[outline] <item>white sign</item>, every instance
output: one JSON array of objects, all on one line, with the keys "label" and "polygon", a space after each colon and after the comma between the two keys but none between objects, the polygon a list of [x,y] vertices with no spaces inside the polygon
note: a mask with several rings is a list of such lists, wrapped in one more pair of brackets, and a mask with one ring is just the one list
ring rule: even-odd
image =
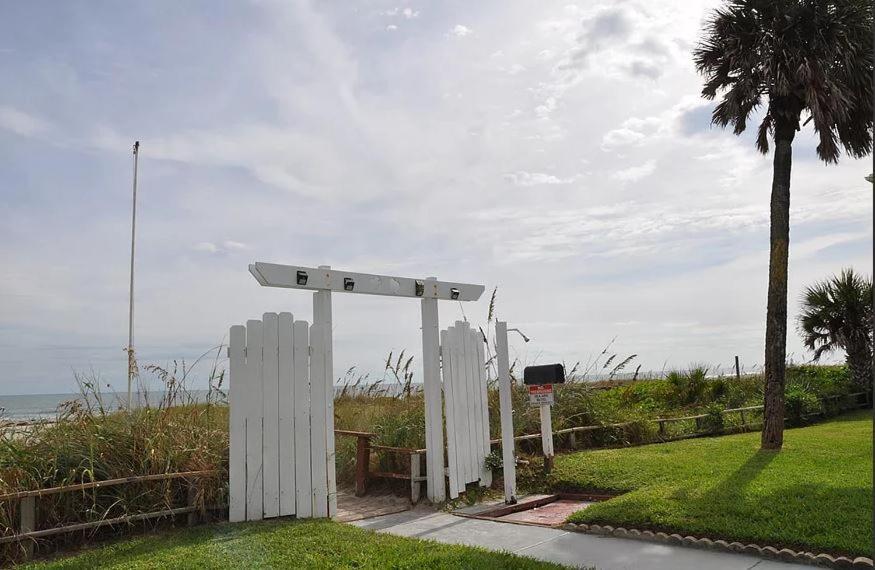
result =
[{"label": "white sign", "polygon": [[529,394],[529,400],[530,404],[539,406],[546,405],[552,405],[554,402],[553,384],[548,384],[546,385],[532,385],[528,386]]}]

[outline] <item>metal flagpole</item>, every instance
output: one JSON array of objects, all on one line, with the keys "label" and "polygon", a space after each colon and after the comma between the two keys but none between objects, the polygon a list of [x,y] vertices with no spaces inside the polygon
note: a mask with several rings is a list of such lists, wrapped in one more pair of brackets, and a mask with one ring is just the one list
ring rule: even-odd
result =
[{"label": "metal flagpole", "polygon": [[134,265],[135,243],[136,215],[137,176],[139,141],[135,141],[133,148],[133,156],[134,160],[133,173],[133,194],[131,248],[130,271],[129,306],[129,340],[127,349],[128,357],[127,394],[127,407],[130,411],[132,402],[132,382],[134,371],[136,366],[133,345],[133,327],[134,305]]}]

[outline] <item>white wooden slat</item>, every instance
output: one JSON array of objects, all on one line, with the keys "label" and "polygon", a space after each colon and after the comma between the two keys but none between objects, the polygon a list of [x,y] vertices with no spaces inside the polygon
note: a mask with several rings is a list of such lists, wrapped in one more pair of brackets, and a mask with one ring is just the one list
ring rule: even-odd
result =
[{"label": "white wooden slat", "polygon": [[245,464],[246,460],[245,407],[245,393],[248,387],[245,372],[245,358],[244,354],[246,330],[244,326],[237,325],[230,328],[229,343],[229,487],[229,522],[240,522],[246,519],[246,476]]},{"label": "white wooden slat", "polygon": [[[455,415],[458,428],[461,433],[469,434],[469,424],[466,401],[468,397],[467,382],[467,368],[465,364],[465,353],[463,339],[463,331],[464,327],[462,321],[456,321],[453,332],[452,346],[455,355],[453,372],[456,389],[455,396],[455,404],[456,410]],[[458,440],[459,445],[457,455],[459,463],[460,487],[460,492],[464,492],[466,484],[470,477],[470,448],[467,436]]]},{"label": "white wooden slat", "polygon": [[263,509],[265,518],[273,518],[279,516],[279,411],[278,366],[278,317],[276,313],[263,313],[263,362],[262,369],[263,437],[262,451],[263,465]]},{"label": "white wooden slat", "polygon": [[321,384],[325,377],[325,358],[326,354],[324,326],[322,323],[313,323],[310,328],[311,358],[310,362],[311,384],[311,431],[310,448],[312,484],[313,518],[324,518],[328,516],[327,480],[326,463],[326,391]]},{"label": "white wooden slat", "polygon": [[485,354],[484,345],[482,337],[478,331],[473,331],[476,350],[476,363],[479,379],[478,383],[480,392],[482,436],[480,441],[483,447],[483,456],[484,460],[481,464],[481,485],[487,487],[491,485],[492,481],[492,475],[491,470],[486,468],[485,463],[485,457],[491,453],[490,438],[491,440],[489,419],[487,378],[485,364]]},{"label": "white wooden slat", "polygon": [[278,408],[279,462],[279,516],[295,515],[295,477],[294,456],[295,452],[294,431],[294,388],[293,315],[287,312],[279,313],[278,322]]},{"label": "white wooden slat", "polygon": [[482,401],[482,395],[480,389],[480,377],[478,372],[477,355],[477,336],[475,331],[469,329],[467,334],[468,362],[471,373],[471,381],[472,397],[469,403],[474,418],[474,422],[471,433],[471,441],[474,453],[475,461],[472,467],[474,472],[474,477],[471,481],[480,481],[482,472],[482,466],[484,459],[481,435],[483,431],[483,419],[481,411]]},{"label": "white wooden slat", "polygon": [[465,349],[466,383],[467,396],[465,403],[468,416],[468,428],[470,436],[466,438],[469,446],[469,474],[467,482],[479,481],[480,471],[479,466],[480,446],[476,434],[480,433],[478,425],[478,412],[476,381],[476,368],[474,362],[476,351],[471,342],[471,334],[470,325],[466,322],[464,327],[462,339]]},{"label": "white wooden slat", "polygon": [[[332,298],[331,291],[318,291],[314,296],[314,321],[324,324],[325,344],[325,375],[323,383],[326,394],[326,463],[328,506],[328,517],[336,517],[337,509],[337,502],[334,423],[334,394],[333,349]],[[327,266],[320,266],[320,269],[331,269]]]},{"label": "white wooden slat", "polygon": [[[446,488],[444,470],[444,457],[442,407],[442,398],[439,355],[440,348],[438,306],[436,298],[422,298],[421,303],[422,341],[423,347],[423,383],[426,431],[426,453],[427,459],[428,497],[431,502],[442,502],[446,496]],[[425,288],[429,289],[430,283],[435,280],[431,278],[425,282]]]},{"label": "white wooden slat", "polygon": [[262,387],[261,382],[263,326],[262,322],[257,320],[248,320],[247,325],[246,370],[246,479],[247,483],[246,498],[246,520],[261,520],[263,516],[263,473],[262,440],[263,434]]},{"label": "white wooden slat", "polygon": [[294,426],[295,458],[295,493],[296,513],[298,518],[308,518],[312,516],[312,483],[310,461],[310,410],[309,355],[310,346],[309,339],[309,325],[305,320],[294,321],[293,330],[294,356]]},{"label": "white wooden slat", "polygon": [[458,475],[457,455],[456,426],[454,413],[455,409],[454,386],[452,372],[452,362],[453,352],[449,344],[449,330],[440,332],[441,346],[441,369],[443,377],[444,399],[444,412],[446,420],[447,452],[449,484],[449,495],[452,500],[459,496],[458,487],[459,473]]},{"label": "white wooden slat", "polygon": [[514,504],[516,500],[516,475],[513,424],[512,413],[512,388],[509,370],[509,358],[507,336],[507,323],[502,321],[496,321],[495,330],[496,358],[500,396],[500,410],[503,468],[504,491],[506,504]]}]

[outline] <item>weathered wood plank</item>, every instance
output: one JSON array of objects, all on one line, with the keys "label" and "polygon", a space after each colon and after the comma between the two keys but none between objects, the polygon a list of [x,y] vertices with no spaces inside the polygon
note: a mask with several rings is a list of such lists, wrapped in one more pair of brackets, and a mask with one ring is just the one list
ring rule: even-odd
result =
[{"label": "weathered wood plank", "polygon": [[263,318],[263,342],[262,385],[263,434],[262,443],[263,479],[263,510],[265,519],[279,516],[279,399],[278,376],[278,317],[276,313],[264,313]]},{"label": "weathered wood plank", "polygon": [[244,354],[246,329],[243,325],[231,326],[229,340],[229,522],[238,522],[246,520],[246,435],[245,431],[246,403],[244,393],[248,385],[245,369],[245,358]]},{"label": "weathered wood plank", "polygon": [[279,313],[278,324],[278,414],[279,458],[279,516],[295,515],[295,478],[294,403],[294,346],[293,315],[287,312]]},{"label": "weathered wood plank", "polygon": [[294,322],[294,334],[293,338],[294,346],[294,421],[296,496],[296,513],[299,518],[308,518],[312,516],[312,482],[310,452],[311,425],[310,416],[309,352],[310,348],[309,337],[309,324],[305,321],[300,320]]},{"label": "weathered wood plank", "polygon": [[457,426],[454,413],[456,409],[454,391],[454,380],[452,374],[452,367],[453,351],[450,345],[449,338],[451,328],[440,333],[441,345],[441,369],[443,378],[444,398],[444,413],[446,420],[447,455],[449,486],[449,495],[452,500],[459,496],[459,478],[457,454],[458,445],[457,438]]},{"label": "weathered wood plank", "polygon": [[246,520],[261,520],[263,516],[263,460],[262,456],[263,434],[262,386],[261,381],[263,358],[263,322],[250,319],[247,323],[246,378],[244,395],[246,404],[246,479],[247,483],[246,496]]}]

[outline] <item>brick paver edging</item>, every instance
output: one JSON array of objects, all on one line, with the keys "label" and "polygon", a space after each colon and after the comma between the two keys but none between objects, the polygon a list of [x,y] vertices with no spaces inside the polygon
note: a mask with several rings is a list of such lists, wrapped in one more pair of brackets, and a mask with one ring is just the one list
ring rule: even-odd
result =
[{"label": "brick paver edging", "polygon": [[747,554],[781,561],[802,563],[831,568],[848,569],[874,569],[873,560],[865,557],[858,557],[852,560],[844,556],[834,557],[825,553],[817,554],[787,549],[780,549],[770,546],[763,547],[753,544],[746,544],[686,536],[646,530],[642,531],[606,525],[567,523],[561,527],[568,531],[645,540],[687,546],[691,547]]}]

